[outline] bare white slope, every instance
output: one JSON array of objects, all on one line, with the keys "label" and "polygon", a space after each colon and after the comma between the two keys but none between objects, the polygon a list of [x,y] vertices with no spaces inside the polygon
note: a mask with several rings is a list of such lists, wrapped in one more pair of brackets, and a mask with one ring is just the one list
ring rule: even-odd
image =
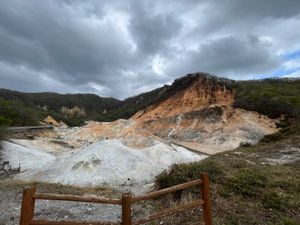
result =
[{"label": "bare white slope", "polygon": [[[134,185],[141,185],[153,182],[155,176],[171,165],[176,163],[180,163],[198,161],[206,157],[201,156],[188,151],[184,148],[172,146],[159,142],[155,145],[149,148],[145,148],[141,150],[137,150],[127,147],[119,140],[104,140],[62,155],[51,161],[51,163],[44,164],[43,167],[29,169],[17,176],[18,179],[25,180],[67,184],[79,186],[93,186],[106,185],[111,186]],[[32,158],[36,159],[35,154]],[[48,157],[48,153],[44,154]]]},{"label": "bare white slope", "polygon": [[21,171],[28,170],[37,170],[41,168],[47,167],[47,165],[57,158],[51,154],[47,153],[42,150],[31,148],[30,149],[24,146],[10,142],[4,140],[3,145],[3,151],[2,149],[3,156],[2,156],[5,161],[9,161],[13,168],[20,166],[19,165],[20,163],[21,167]]}]

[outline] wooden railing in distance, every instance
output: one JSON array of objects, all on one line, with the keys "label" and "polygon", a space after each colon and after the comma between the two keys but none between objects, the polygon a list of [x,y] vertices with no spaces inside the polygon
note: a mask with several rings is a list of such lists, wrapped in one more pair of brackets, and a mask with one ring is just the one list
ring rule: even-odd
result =
[{"label": "wooden railing in distance", "polygon": [[[122,205],[122,225],[137,225],[160,219],[167,216],[200,206],[203,208],[203,218],[206,225],[212,225],[211,205],[209,183],[209,178],[207,174],[202,174],[200,179],[195,180],[168,188],[149,193],[144,195],[134,196],[128,193],[127,194],[123,194],[122,199],[108,199],[93,197],[87,197],[72,195],[51,194],[45,193],[36,193],[36,188],[25,188],[23,191],[23,195],[20,219],[20,225],[115,225],[121,223],[105,222],[91,222],[69,221],[56,221],[38,220],[34,219],[35,199],[46,200],[75,201],[106,204]],[[201,187],[201,192],[202,198],[199,199],[186,204],[171,208],[149,215],[142,219],[136,221],[132,221],[132,204],[138,202],[147,200],[166,194],[190,188],[198,185]],[[199,222],[195,223],[199,225]]]}]

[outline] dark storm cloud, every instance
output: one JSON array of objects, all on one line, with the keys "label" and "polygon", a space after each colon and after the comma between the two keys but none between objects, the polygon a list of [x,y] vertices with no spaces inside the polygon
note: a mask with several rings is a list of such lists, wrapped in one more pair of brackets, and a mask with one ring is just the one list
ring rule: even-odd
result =
[{"label": "dark storm cloud", "polygon": [[[56,72],[57,78],[67,82],[80,83],[87,78],[95,79],[98,74],[105,74],[111,68],[118,65],[122,65],[125,58],[129,56],[126,52],[128,48],[127,44],[119,33],[119,31],[109,24],[113,21],[105,22],[94,27],[93,24],[93,17],[83,17],[81,10],[75,10],[71,6],[56,4],[58,5],[41,3],[27,4],[22,3],[11,6],[8,4],[1,8],[0,14],[5,16],[9,19],[2,19],[0,23],[5,30],[3,32],[1,45],[2,53],[1,57],[3,61],[23,63],[38,70],[50,70]],[[101,17],[95,17],[96,22],[101,21]],[[81,13],[76,15],[75,11]],[[8,46],[9,38],[11,43]]]},{"label": "dark storm cloud", "polygon": [[248,1],[244,0],[202,1],[109,1],[105,2],[93,0],[85,1],[42,1],[0,0],[0,86],[25,91],[91,92],[106,96],[112,96],[122,98],[154,88],[187,73],[198,71],[208,72],[235,78],[252,78],[259,74],[271,72],[283,66],[299,65],[295,62],[283,62],[279,55],[300,48],[299,43],[300,34],[297,30],[300,24],[300,0]]},{"label": "dark storm cloud", "polygon": [[[199,70],[211,73],[239,79],[248,78],[258,73],[264,73],[280,65],[280,61],[278,57],[274,56],[274,54],[271,50],[269,45],[260,40],[255,36],[248,36],[244,38],[234,37],[228,36],[230,37],[219,38],[205,43],[200,46],[199,49],[186,52],[184,56],[179,58],[177,63],[170,69],[170,73],[177,74],[179,75],[188,70],[196,71]],[[249,74],[249,70],[253,74]]]},{"label": "dark storm cloud", "polygon": [[138,1],[137,4],[131,4],[131,10],[130,31],[140,50],[144,51],[147,53],[154,53],[162,49],[167,47],[168,41],[178,34],[182,26],[181,22],[176,14],[159,14],[155,12],[155,5],[152,5],[151,2],[146,2],[149,3],[144,5],[142,1]]}]

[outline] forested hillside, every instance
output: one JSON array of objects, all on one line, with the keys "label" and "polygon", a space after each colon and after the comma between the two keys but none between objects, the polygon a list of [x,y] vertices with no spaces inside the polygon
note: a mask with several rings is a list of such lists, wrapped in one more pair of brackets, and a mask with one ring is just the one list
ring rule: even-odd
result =
[{"label": "forested hillside", "polygon": [[0,124],[12,125],[13,126],[32,125],[36,125],[48,115],[52,115],[55,119],[63,121],[69,125],[82,125],[85,120],[94,120],[106,110],[114,106],[119,103],[119,100],[112,98],[103,98],[93,94],[73,94],[43,93],[25,93],[4,89],[0,89]]},{"label": "forested hillside", "polygon": [[274,118],[278,117],[283,114],[290,118],[299,118],[300,114],[300,79],[266,79],[262,80],[258,80],[240,81],[236,82],[235,89],[235,102],[234,106],[237,107],[255,111],[259,112],[268,116]]}]

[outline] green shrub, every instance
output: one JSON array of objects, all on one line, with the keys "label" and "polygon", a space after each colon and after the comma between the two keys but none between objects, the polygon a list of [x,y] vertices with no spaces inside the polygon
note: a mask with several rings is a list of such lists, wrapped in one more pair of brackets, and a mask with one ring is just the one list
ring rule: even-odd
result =
[{"label": "green shrub", "polygon": [[261,200],[264,207],[267,208],[275,209],[280,210],[284,209],[288,204],[286,199],[281,196],[276,192],[271,190],[272,191],[270,191],[263,193]]},{"label": "green shrub", "polygon": [[216,162],[210,161],[206,160],[208,161],[204,161],[187,164],[183,164],[173,165],[170,170],[171,171],[165,171],[156,177],[156,186],[160,189],[166,188],[172,186],[182,183],[197,179],[199,179],[201,173],[208,173],[210,178],[210,180],[215,181],[224,174],[223,168],[218,164]]},{"label": "green shrub", "polygon": [[267,135],[266,135],[262,138],[260,142],[265,143],[270,143],[278,141],[284,139],[284,135],[282,133],[278,132],[273,134]]},{"label": "green shrub", "polygon": [[286,128],[290,126],[291,124],[285,121],[280,121],[280,122],[276,124],[278,128]]},{"label": "green shrub", "polygon": [[266,187],[267,181],[267,176],[260,171],[256,170],[244,169],[246,170],[239,171],[231,177],[224,179],[224,187],[226,190],[230,190],[234,193],[246,197],[256,197],[260,195],[262,190]]},{"label": "green shrub", "polygon": [[254,145],[248,142],[241,142],[239,146],[240,147],[251,147]]},{"label": "green shrub", "polygon": [[225,219],[225,225],[237,225],[241,224],[239,222],[239,218],[233,214],[228,214]]},{"label": "green shrub", "polygon": [[285,225],[300,225],[300,224],[299,220],[298,222],[295,220],[289,218],[285,218],[282,220],[282,224]]},{"label": "green shrub", "polygon": [[262,138],[260,142],[265,143],[269,143],[276,142],[282,140],[286,138],[288,138],[294,135],[300,135],[300,125],[299,123],[295,123],[295,124],[288,126],[279,130],[279,132],[273,134],[267,135]]}]

